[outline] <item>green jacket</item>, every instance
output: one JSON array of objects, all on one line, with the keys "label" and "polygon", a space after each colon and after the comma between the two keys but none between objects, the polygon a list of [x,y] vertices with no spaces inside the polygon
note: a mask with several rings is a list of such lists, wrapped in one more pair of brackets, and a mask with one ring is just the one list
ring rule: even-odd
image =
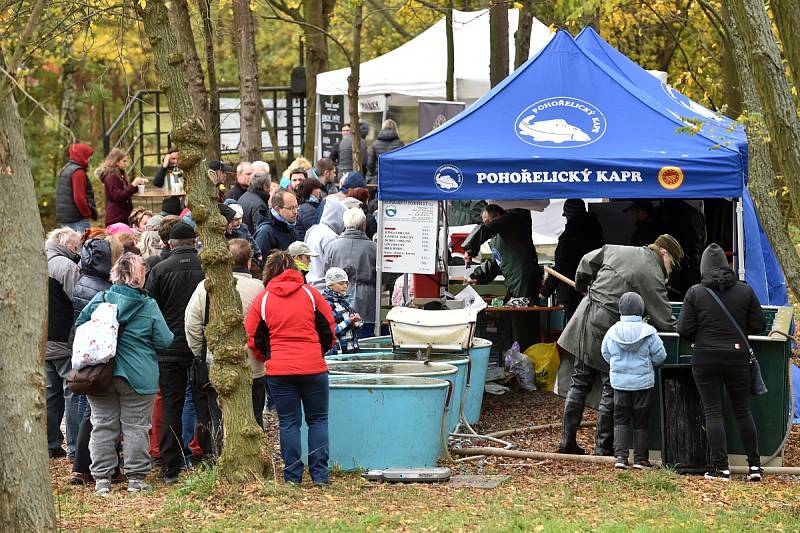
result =
[{"label": "green jacket", "polygon": [[104,294],[106,302],[116,304],[118,321],[125,324],[123,335],[118,339],[113,376],[124,378],[138,394],[155,394],[158,389],[158,380],[159,372],[156,351],[166,349],[173,342],[173,334],[168,327],[156,302],[143,291],[124,285],[116,284],[106,291],[98,293],[81,312],[75,322],[76,327],[89,320],[96,307],[103,302]]},{"label": "green jacket", "polygon": [[498,253],[491,259],[486,261],[472,273],[471,277],[477,280],[480,284],[491,282],[500,272],[504,277],[506,286],[511,297],[527,297],[533,299],[537,298],[541,281],[541,276],[536,249],[532,241],[532,231],[530,210],[512,209],[502,216],[479,227],[471,242],[470,252],[474,256],[478,255],[481,243],[491,238],[491,248]]},{"label": "green jacket", "polygon": [[481,214],[483,209],[487,204],[486,200],[466,201],[455,200],[450,203],[448,217],[448,226],[457,226],[482,223]]},{"label": "green jacket", "polygon": [[645,314],[650,317],[650,322],[658,331],[674,331],[675,322],[667,295],[666,284],[667,273],[657,253],[647,247],[606,245],[583,256],[576,272],[576,291],[586,293],[573,316],[558,339],[559,346],[593,368],[609,373],[609,366],[600,353],[602,340],[609,328],[619,320],[618,302],[623,293],[632,291],[638,293],[645,301]]}]

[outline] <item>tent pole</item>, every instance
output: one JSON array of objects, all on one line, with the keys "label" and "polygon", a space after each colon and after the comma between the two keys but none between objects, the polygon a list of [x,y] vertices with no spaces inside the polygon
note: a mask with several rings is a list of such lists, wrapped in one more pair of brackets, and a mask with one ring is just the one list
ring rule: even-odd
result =
[{"label": "tent pole", "polygon": [[745,250],[744,242],[743,219],[743,199],[739,198],[736,202],[736,221],[737,243],[737,256],[739,280],[744,281],[745,279],[745,256],[744,258]]},{"label": "tent pole", "polygon": [[378,200],[378,233],[376,263],[376,306],[375,315],[374,336],[380,336],[381,320],[382,281],[384,245],[384,217],[383,200]]}]

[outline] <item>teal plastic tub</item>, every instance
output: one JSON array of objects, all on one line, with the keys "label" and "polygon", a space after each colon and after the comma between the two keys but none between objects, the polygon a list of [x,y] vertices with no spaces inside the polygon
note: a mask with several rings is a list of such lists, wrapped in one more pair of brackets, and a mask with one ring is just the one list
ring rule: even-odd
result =
[{"label": "teal plastic tub", "polygon": [[475,337],[469,352],[471,363],[471,373],[463,410],[465,418],[470,424],[475,424],[479,421],[481,412],[486,377],[492,345],[491,341],[484,339]]},{"label": "teal plastic tub", "polygon": [[[467,391],[467,383],[471,370],[469,357],[439,353],[428,356],[427,360],[432,362],[453,365],[457,370],[453,383],[454,387],[446,425],[447,432],[452,434],[458,423],[461,410]],[[329,364],[334,361],[361,361],[374,360],[397,361],[417,361],[412,354],[400,352],[382,352],[380,353],[363,353],[339,354],[326,357],[326,360]]]},{"label": "teal plastic tub", "polygon": [[[441,422],[451,385],[446,379],[397,375],[331,375],[330,377],[329,411],[329,466],[345,470],[432,467],[443,454],[441,428]],[[303,444],[305,453],[307,431],[303,423]]]}]

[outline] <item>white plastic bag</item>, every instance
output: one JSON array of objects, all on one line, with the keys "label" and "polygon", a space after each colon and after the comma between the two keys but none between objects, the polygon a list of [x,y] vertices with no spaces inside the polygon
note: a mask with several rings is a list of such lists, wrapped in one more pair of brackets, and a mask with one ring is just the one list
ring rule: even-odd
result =
[{"label": "white plastic bag", "polygon": [[72,355],[72,366],[73,370],[79,370],[83,367],[102,364],[115,357],[116,353],[118,331],[117,308],[116,304],[103,302],[96,307],[92,314],[91,319],[76,328],[73,344]]},{"label": "white plastic bag", "polygon": [[532,391],[537,389],[535,382],[535,371],[533,365],[528,356],[520,352],[520,347],[518,342],[514,342],[511,348],[504,353],[504,365],[509,374],[516,376],[519,382],[520,386],[523,390]]}]

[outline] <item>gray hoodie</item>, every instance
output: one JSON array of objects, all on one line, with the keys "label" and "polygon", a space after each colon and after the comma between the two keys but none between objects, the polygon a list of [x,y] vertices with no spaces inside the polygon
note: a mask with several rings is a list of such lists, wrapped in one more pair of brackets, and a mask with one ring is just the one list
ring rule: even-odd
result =
[{"label": "gray hoodie", "polygon": [[314,225],[306,231],[305,241],[311,250],[319,256],[312,257],[306,277],[307,283],[320,289],[324,289],[325,262],[329,245],[344,231],[343,215],[345,211],[343,204],[336,197],[328,196],[324,204],[322,216],[319,224]]}]

